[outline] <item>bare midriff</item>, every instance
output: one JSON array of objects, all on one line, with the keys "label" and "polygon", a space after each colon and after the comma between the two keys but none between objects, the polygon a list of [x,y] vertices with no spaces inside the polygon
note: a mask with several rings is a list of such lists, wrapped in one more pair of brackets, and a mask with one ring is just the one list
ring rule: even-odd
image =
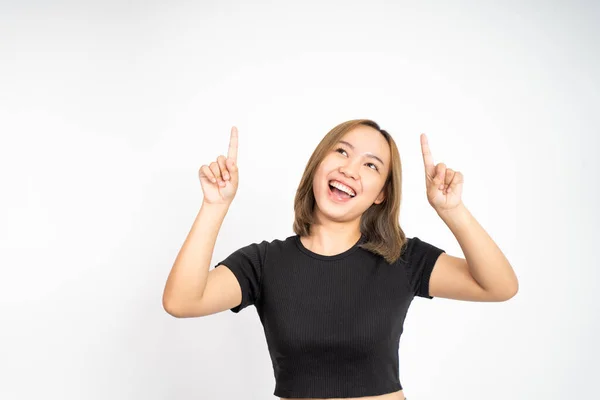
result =
[{"label": "bare midriff", "polygon": [[[304,398],[301,400],[405,400],[405,397],[403,393],[403,389],[398,391],[381,395],[352,398],[330,398],[326,399],[316,398]],[[293,400],[295,399],[289,398],[280,398],[280,400]]]}]

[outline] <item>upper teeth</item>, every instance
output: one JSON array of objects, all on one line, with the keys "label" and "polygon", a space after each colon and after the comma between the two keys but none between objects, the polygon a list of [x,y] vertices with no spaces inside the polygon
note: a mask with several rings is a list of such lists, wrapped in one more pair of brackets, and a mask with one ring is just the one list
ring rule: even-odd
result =
[{"label": "upper teeth", "polygon": [[340,190],[345,192],[351,196],[355,196],[356,195],[354,191],[349,187],[337,181],[332,181],[331,180],[330,185],[335,187],[339,189]]}]

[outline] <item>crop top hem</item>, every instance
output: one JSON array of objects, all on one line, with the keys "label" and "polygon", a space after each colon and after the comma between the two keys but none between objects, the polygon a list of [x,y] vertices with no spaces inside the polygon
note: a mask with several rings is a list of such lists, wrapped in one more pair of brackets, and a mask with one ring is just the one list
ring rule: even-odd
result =
[{"label": "crop top hem", "polygon": [[391,384],[377,388],[364,388],[358,391],[351,389],[347,389],[343,387],[328,386],[327,388],[317,388],[310,385],[303,391],[285,389],[278,386],[277,385],[272,395],[284,398],[329,398],[333,397],[338,398],[364,397],[371,396],[378,396],[404,390],[400,382],[393,382]]}]

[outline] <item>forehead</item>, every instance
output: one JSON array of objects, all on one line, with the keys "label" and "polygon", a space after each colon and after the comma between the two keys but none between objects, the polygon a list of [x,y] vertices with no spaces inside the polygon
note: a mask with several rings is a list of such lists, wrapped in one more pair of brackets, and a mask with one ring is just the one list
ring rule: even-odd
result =
[{"label": "forehead", "polygon": [[352,144],[356,153],[370,153],[379,157],[388,165],[390,158],[390,150],[388,142],[381,133],[375,129],[369,126],[359,125],[346,133],[340,139],[348,142]]}]

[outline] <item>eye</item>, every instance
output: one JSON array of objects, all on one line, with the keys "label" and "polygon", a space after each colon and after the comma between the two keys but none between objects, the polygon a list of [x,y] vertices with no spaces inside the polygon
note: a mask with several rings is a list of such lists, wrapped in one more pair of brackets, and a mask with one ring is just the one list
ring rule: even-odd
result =
[{"label": "eye", "polygon": [[[366,165],[372,166],[375,168],[369,167],[370,168],[376,170],[374,171],[379,171],[379,168],[373,163],[367,163]],[[337,148],[335,151],[339,153],[343,152],[347,154],[346,150],[340,147],[341,148]]]},{"label": "eye", "polygon": [[346,150],[342,148],[338,148],[334,151],[339,152],[339,150],[344,151],[342,152],[346,152]]}]

